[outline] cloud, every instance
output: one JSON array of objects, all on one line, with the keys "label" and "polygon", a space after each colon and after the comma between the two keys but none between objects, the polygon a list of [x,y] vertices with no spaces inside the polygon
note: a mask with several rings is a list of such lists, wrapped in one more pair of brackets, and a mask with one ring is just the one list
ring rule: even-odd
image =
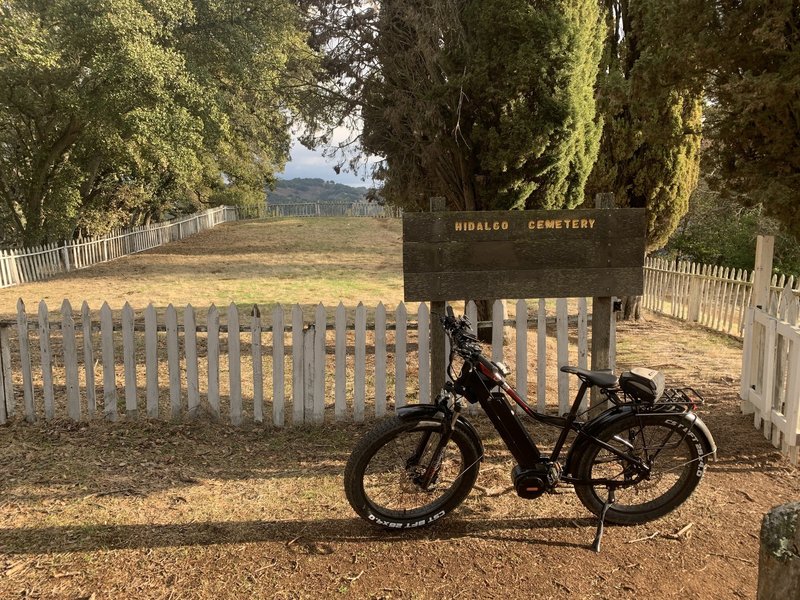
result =
[{"label": "cloud", "polygon": [[[290,161],[286,165],[283,173],[276,175],[282,179],[305,178],[316,178],[357,187],[368,187],[374,184],[369,176],[365,179],[362,173],[356,174],[342,170],[338,175],[334,169],[336,160],[323,156],[323,149],[309,150],[294,138],[292,145]],[[347,138],[347,130],[334,133],[334,141],[341,141]]]}]

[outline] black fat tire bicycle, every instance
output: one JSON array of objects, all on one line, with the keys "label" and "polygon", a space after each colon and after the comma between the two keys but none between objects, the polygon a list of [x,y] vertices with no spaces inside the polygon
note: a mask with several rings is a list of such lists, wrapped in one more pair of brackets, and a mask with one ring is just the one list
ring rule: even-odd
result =
[{"label": "black fat tire bicycle", "polygon": [[[352,451],[344,473],[345,494],[357,515],[383,528],[406,529],[430,525],[458,506],[468,495],[476,480],[484,452],[480,437],[470,422],[461,415],[461,399],[480,404],[517,462],[511,474],[517,495],[531,500],[564,485],[572,485],[584,506],[600,518],[593,548],[598,551],[605,521],[623,525],[640,524],[659,518],[683,503],[700,483],[708,457],[716,455],[716,445],[707,427],[693,411],[703,399],[691,388],[665,390],[663,374],[643,368],[619,375],[564,366],[562,370],[576,375],[582,383],[569,413],[560,417],[534,411],[505,381],[510,370],[484,356],[465,316],[456,320],[451,311],[441,320],[452,344],[446,385],[433,404],[411,405],[398,409],[395,416],[382,421],[364,435]],[[512,408],[512,403],[536,421],[562,429],[551,455],[544,457]],[[586,393],[595,385],[611,407],[587,421],[580,408]],[[561,455],[569,432],[577,434],[563,459]],[[457,356],[464,360],[458,375],[452,367]]]}]

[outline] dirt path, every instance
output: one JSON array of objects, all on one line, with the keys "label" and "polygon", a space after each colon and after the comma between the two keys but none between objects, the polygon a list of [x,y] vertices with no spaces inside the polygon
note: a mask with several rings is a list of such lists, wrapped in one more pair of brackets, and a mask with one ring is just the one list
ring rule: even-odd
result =
[{"label": "dirt path", "polygon": [[[343,497],[341,477],[347,454],[364,426],[331,426],[283,431],[256,428],[236,430],[217,425],[152,423],[12,426],[0,430],[0,453],[3,457],[0,484],[0,598],[304,598],[327,597],[378,598],[654,598],[754,598],[760,521],[769,507],[800,497],[797,470],[790,466],[739,411],[737,394],[740,347],[736,341],[651,315],[646,323],[620,327],[620,365],[639,363],[662,368],[674,383],[695,385],[709,400],[702,414],[717,439],[719,456],[694,496],[674,514],[640,527],[609,527],[601,554],[588,551],[596,523],[570,490],[527,502],[507,491],[511,462],[482,419],[477,419],[489,451],[476,488],[460,509],[428,530],[389,535],[355,518]],[[691,525],[677,540],[673,534]]]}]

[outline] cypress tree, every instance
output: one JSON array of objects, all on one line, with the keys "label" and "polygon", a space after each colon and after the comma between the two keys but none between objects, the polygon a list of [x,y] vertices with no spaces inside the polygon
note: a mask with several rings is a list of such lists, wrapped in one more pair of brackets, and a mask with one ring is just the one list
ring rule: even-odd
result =
[{"label": "cypress tree", "polygon": [[598,159],[587,186],[588,199],[601,192],[614,192],[618,206],[644,208],[648,211],[647,245],[650,250],[662,248],[687,210],[689,198],[698,181],[701,136],[702,100],[702,74],[693,51],[696,47],[697,23],[701,23],[702,5],[696,0],[603,0],[607,27],[607,33],[598,85],[599,106],[605,122]]},{"label": "cypress tree", "polygon": [[713,25],[708,30],[705,48],[711,55],[706,61],[714,65],[710,91],[715,101],[708,115],[710,180],[716,188],[753,207],[762,202],[766,214],[776,217],[796,236],[800,236],[800,4],[795,0],[742,0],[719,3],[713,16]]},{"label": "cypress tree", "polygon": [[364,148],[386,159],[380,174],[384,179],[387,200],[409,208],[425,208],[428,196],[445,196],[451,209],[472,210],[573,207],[583,201],[585,183],[596,155],[601,127],[595,111],[594,90],[601,47],[602,31],[596,0],[533,2],[522,0],[445,0],[387,0],[381,5],[377,51],[378,74],[365,85]]}]

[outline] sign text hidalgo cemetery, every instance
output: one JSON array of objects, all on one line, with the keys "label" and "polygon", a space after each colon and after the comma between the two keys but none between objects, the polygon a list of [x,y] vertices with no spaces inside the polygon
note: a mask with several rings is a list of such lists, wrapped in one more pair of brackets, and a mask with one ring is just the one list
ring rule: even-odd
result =
[{"label": "sign text hidalgo cemetery", "polygon": [[406,301],[440,301],[475,298],[530,298],[635,296],[643,294],[643,266],[645,250],[646,215],[644,209],[608,210],[507,211],[407,213],[403,216],[403,239],[404,295]]}]

